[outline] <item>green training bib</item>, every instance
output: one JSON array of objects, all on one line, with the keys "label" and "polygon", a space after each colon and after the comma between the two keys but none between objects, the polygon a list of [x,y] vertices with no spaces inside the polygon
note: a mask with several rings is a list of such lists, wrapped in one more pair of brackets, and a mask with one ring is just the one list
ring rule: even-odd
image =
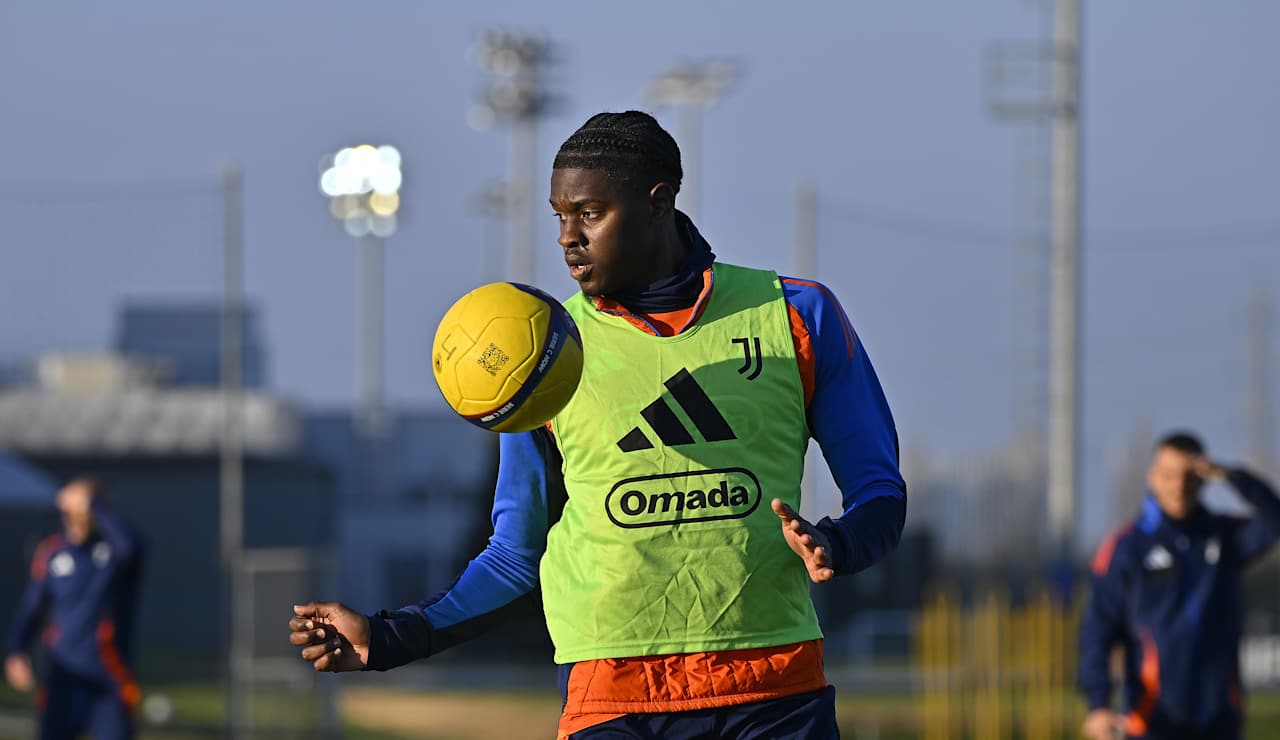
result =
[{"label": "green training bib", "polygon": [[803,562],[787,546],[769,502],[777,496],[798,510],[808,431],[788,311],[776,273],[716,263],[709,301],[697,324],[675,337],[654,337],[615,315],[597,311],[591,300],[579,293],[565,303],[580,328],[585,357],[582,379],[573,400],[552,422],[562,456],[568,499],[561,519],[551,528],[540,570],[546,616],[559,664],[592,659],[773,646],[821,638]]}]

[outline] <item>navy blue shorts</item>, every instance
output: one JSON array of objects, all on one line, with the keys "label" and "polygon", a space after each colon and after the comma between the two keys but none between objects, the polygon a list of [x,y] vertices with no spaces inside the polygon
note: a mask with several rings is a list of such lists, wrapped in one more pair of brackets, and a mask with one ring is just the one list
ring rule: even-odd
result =
[{"label": "navy blue shorts", "polygon": [[717,740],[721,739],[746,740],[837,740],[839,736],[836,720],[834,687],[829,686],[819,691],[722,708],[664,713],[646,713],[628,714],[572,734],[569,740]]},{"label": "navy blue shorts", "polygon": [[44,689],[44,701],[39,713],[39,740],[76,740],[85,732],[95,740],[131,740],[134,736],[134,720],[132,711],[120,694],[119,687],[112,683],[104,683],[82,678],[52,665]]}]

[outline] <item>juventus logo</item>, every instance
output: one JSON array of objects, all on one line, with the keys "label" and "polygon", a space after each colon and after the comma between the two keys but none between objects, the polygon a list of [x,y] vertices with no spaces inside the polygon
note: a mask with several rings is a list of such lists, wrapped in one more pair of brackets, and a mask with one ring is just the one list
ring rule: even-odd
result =
[{"label": "juventus logo", "polygon": [[[760,374],[762,366],[762,358],[760,338],[756,336],[750,340],[745,337],[731,339],[733,343],[742,345],[745,357],[744,365],[737,370],[740,375],[748,373],[746,380],[753,381]],[[754,357],[751,344],[752,340],[754,344]],[[754,362],[754,370],[752,367]]]},{"label": "juventus logo", "polygon": [[[682,369],[663,384],[707,442],[712,442],[736,439],[734,432],[718,409],[687,369]],[[675,446],[693,444],[695,440],[662,396],[641,410],[641,415],[665,446]],[[647,435],[639,427],[635,427],[616,443],[624,453],[653,448],[653,444]]]}]

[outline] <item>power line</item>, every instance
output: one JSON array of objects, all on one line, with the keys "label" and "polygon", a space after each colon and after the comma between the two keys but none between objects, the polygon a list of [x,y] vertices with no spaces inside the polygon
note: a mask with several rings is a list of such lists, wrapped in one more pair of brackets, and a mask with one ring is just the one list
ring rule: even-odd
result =
[{"label": "power line", "polygon": [[[1118,251],[1155,251],[1197,249],[1249,249],[1280,246],[1280,223],[1263,222],[1179,227],[1102,229],[1088,232],[1085,244],[1106,245],[1106,250],[1090,250],[1091,257]],[[1021,234],[1015,227],[942,219],[901,210],[823,197],[821,203],[822,210],[836,217],[883,230],[932,238],[951,243],[961,243],[998,251],[1012,250]]]},{"label": "power line", "polygon": [[153,199],[221,195],[223,185],[217,175],[196,175],[111,181],[107,180],[0,182],[0,200],[11,202],[51,201],[55,202],[76,201],[104,201],[137,198]]}]

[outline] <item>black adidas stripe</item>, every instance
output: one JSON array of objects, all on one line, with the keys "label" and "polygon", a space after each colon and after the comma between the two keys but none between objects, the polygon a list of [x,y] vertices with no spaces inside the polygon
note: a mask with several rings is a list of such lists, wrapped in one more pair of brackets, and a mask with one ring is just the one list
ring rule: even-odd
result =
[{"label": "black adidas stripe", "polygon": [[737,438],[728,423],[714,404],[687,369],[681,369],[678,373],[663,383],[686,413],[702,435],[708,441],[723,441]]},{"label": "black adidas stripe", "polygon": [[664,445],[671,446],[687,444],[692,444],[694,439],[681,423],[679,419],[663,399],[659,398],[641,411],[641,415],[650,425],[658,435]]}]

